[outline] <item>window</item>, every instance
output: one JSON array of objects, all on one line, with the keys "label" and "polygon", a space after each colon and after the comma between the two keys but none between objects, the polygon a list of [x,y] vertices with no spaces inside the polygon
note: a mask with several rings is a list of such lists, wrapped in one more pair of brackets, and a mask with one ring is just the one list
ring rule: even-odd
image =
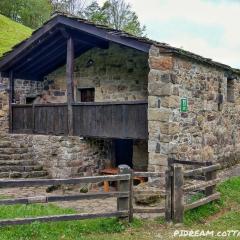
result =
[{"label": "window", "polygon": [[227,101],[230,102],[234,102],[235,98],[234,97],[234,80],[232,79],[227,79]]},{"label": "window", "polygon": [[26,104],[32,104],[36,98],[37,97],[26,97]]},{"label": "window", "polygon": [[95,89],[93,88],[79,88],[78,90],[80,94],[79,93],[80,101],[83,102],[94,102],[95,98]]}]

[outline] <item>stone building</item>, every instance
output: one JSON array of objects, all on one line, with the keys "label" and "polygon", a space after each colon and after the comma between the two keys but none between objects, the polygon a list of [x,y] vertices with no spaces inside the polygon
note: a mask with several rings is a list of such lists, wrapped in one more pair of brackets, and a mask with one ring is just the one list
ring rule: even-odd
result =
[{"label": "stone building", "polygon": [[[15,176],[43,176],[47,172],[52,177],[60,177],[97,174],[100,169],[116,166],[125,163],[138,170],[160,171],[167,170],[170,158],[185,160],[220,162],[223,167],[237,166],[240,162],[240,122],[239,118],[240,108],[240,71],[192,53],[144,38],[138,38],[122,32],[96,25],[75,17],[58,14],[36,31],[30,38],[18,45],[1,59],[0,64],[1,77],[0,88],[0,158],[3,177],[10,176],[9,171]],[[46,95],[45,103],[41,104],[36,101],[44,91]]]}]

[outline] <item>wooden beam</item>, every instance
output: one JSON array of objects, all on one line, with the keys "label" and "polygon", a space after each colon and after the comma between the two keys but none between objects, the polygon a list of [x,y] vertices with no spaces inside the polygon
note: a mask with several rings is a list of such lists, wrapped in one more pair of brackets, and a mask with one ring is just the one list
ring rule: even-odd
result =
[{"label": "wooden beam", "polygon": [[92,35],[104,40],[110,41],[138,50],[144,52],[149,53],[149,51],[151,44],[142,42],[136,39],[129,37],[120,36],[116,34],[110,32],[106,29],[102,29],[97,27],[94,25],[87,24],[83,22],[77,21],[63,16],[59,16],[59,22],[66,26],[68,26],[79,31],[80,32],[87,33],[90,35]]},{"label": "wooden beam", "polygon": [[[219,178],[215,178],[217,179],[206,181],[208,182],[203,182],[188,186],[185,186],[184,188],[184,192],[189,192],[197,190],[202,189],[209,187],[215,186],[218,182],[220,182],[221,179]],[[211,195],[210,193],[209,195]]]},{"label": "wooden beam", "polygon": [[185,177],[194,176],[194,175],[206,173],[218,170],[222,167],[221,166],[220,164],[214,164],[216,165],[206,166],[208,167],[203,167],[191,170],[188,170],[184,172],[184,175]]},{"label": "wooden beam", "polygon": [[190,204],[184,205],[184,209],[185,211],[188,210],[193,209],[206,204],[215,200],[218,200],[220,197],[220,193],[215,193],[207,197],[201,199],[195,202]]},{"label": "wooden beam", "polygon": [[64,196],[66,195],[60,196],[62,195],[50,196],[44,196],[30,197],[24,198],[10,199],[6,199],[0,200],[0,205],[5,205],[24,204],[43,203],[55,202],[62,201],[60,202],[67,201],[73,201],[82,200],[101,199],[121,197],[127,197],[129,196],[129,192],[110,192],[106,193],[99,192],[95,193],[90,193],[74,195],[70,195]]},{"label": "wooden beam", "polygon": [[[53,62],[51,65],[49,62],[48,66],[42,66],[41,69],[39,69],[37,70],[42,73],[41,74],[40,76],[45,76],[45,75],[50,73],[56,69],[65,65],[66,63],[66,50],[65,52],[56,58],[53,58],[56,60],[51,62]],[[92,47],[88,46],[85,47],[75,51],[75,55],[76,57],[82,54],[90,49]]]},{"label": "wooden beam", "polygon": [[73,77],[74,65],[74,43],[72,38],[70,37],[67,41],[67,58],[66,71],[67,89],[67,96],[68,114],[68,127],[69,135],[72,136],[73,134],[73,115],[72,104],[74,101],[74,81]]},{"label": "wooden beam", "polygon": [[55,40],[51,41],[48,45],[44,47],[44,46],[39,49],[33,56],[29,57],[24,61],[21,62],[23,63],[18,64],[17,67],[14,68],[14,71],[19,72],[21,72],[21,69],[24,69],[24,71],[27,69],[23,67],[27,65],[28,67],[32,65],[34,63],[38,62],[39,58],[42,56],[46,56],[46,53],[48,56],[50,52],[53,51],[55,45],[56,46],[60,46],[63,41],[63,39],[61,38],[56,38]]},{"label": "wooden beam", "polygon": [[183,166],[179,164],[175,164],[172,166],[173,172],[173,188],[172,207],[172,214],[174,222],[181,223],[183,222],[184,208],[184,194],[183,189],[184,183]]},{"label": "wooden beam", "polygon": [[69,214],[65,215],[47,216],[40,217],[24,218],[15,219],[11,220],[12,219],[2,220],[0,222],[0,226],[4,226],[17,225],[29,224],[33,222],[52,222],[67,221],[80,220],[89,219],[102,218],[121,217],[128,216],[128,212],[126,211],[118,211],[116,212],[106,213],[86,214]]},{"label": "wooden beam", "polygon": [[[24,72],[29,72],[30,74],[34,72],[37,73],[39,72],[39,69],[41,69],[45,67],[55,59],[58,59],[61,55],[65,54],[65,51],[61,49],[65,49],[66,47],[66,42],[64,38],[61,43],[56,47],[52,47],[50,51],[49,49],[46,53],[47,54],[42,54],[38,59],[28,64],[26,68],[24,68]],[[34,66],[37,66],[35,69]]]},{"label": "wooden beam", "polygon": [[13,118],[12,113],[12,104],[14,101],[14,75],[13,71],[10,72],[9,81],[9,132],[12,133],[13,127],[13,123],[12,121],[13,119],[12,116]]},{"label": "wooden beam", "polygon": [[71,184],[75,184],[94,183],[108,181],[114,181],[129,180],[131,175],[127,174],[122,174],[120,175],[98,176],[90,177],[85,177],[66,179],[44,179],[18,180],[0,180],[0,188],[5,188],[10,187],[8,188],[21,187],[44,186],[54,185]]},{"label": "wooden beam", "polygon": [[146,214],[153,213],[163,213],[165,212],[165,208],[134,208],[133,211],[135,213],[148,213]]}]

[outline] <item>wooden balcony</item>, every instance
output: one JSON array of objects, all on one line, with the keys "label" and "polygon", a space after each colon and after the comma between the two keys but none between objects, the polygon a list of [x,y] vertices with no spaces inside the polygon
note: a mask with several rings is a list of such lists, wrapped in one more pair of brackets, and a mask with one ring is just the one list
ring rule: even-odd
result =
[{"label": "wooden balcony", "polygon": [[[108,102],[100,103],[96,102],[86,103],[76,103],[72,104],[73,136],[108,138],[133,139],[147,139],[148,135],[147,124],[147,101],[134,101],[132,102]],[[22,105],[12,104],[12,133],[44,134],[51,135],[69,135],[68,124],[68,113],[67,104],[53,104],[31,105]]]}]

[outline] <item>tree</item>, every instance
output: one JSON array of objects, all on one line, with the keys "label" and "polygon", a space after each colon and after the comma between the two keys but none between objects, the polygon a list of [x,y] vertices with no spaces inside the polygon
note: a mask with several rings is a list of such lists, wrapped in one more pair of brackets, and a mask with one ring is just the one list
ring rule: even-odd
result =
[{"label": "tree", "polygon": [[113,28],[118,30],[122,30],[137,36],[143,36],[145,31],[145,26],[141,26],[138,17],[134,11],[132,11],[130,4],[128,4],[123,0],[109,0],[104,3],[102,7],[101,8],[97,2],[98,1],[95,1],[87,7],[83,13],[82,12],[83,17],[84,17],[96,23],[103,24],[107,25]]},{"label": "tree", "polygon": [[42,25],[42,23],[50,18],[51,10],[51,6],[49,1],[47,0],[1,0],[0,3],[0,13],[8,17],[29,27],[34,29]]},{"label": "tree", "polygon": [[51,0],[51,4],[53,9],[53,11],[58,11],[68,13],[75,15],[79,15],[79,13],[83,12],[85,7],[86,7],[87,1],[88,0]]}]

